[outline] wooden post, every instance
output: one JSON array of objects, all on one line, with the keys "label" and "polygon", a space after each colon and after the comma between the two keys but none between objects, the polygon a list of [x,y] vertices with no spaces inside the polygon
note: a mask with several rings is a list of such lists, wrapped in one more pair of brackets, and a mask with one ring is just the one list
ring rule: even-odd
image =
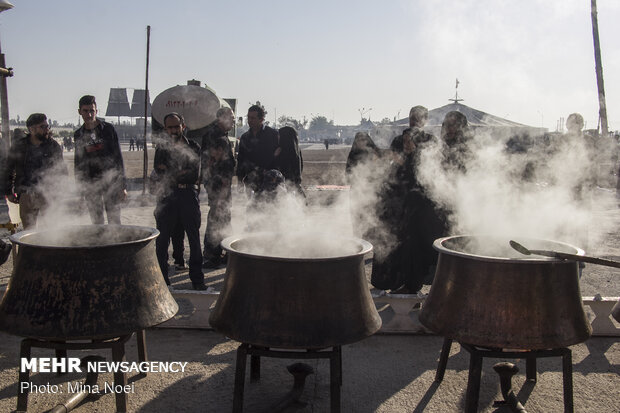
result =
[{"label": "wooden post", "polygon": [[602,63],[599,37],[596,0],[591,0],[591,12],[594,47],[596,71],[599,102],[599,118],[601,126],[601,132],[604,139],[608,138],[608,128],[605,95],[604,87]]}]

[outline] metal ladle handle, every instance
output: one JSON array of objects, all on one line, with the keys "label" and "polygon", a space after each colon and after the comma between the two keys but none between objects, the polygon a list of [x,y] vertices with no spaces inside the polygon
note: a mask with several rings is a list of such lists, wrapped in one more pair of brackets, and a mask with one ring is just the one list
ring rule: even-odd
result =
[{"label": "metal ladle handle", "polygon": [[620,262],[590,256],[573,254],[554,251],[546,250],[531,250],[520,244],[512,240],[509,242],[512,248],[525,255],[538,255],[568,260],[584,262],[611,267],[620,268]]}]

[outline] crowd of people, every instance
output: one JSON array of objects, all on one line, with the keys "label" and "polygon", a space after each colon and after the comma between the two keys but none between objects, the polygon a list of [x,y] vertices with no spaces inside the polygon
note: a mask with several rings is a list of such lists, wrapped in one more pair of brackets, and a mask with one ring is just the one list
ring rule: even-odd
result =
[{"label": "crowd of people", "polygon": [[[149,178],[149,191],[157,198],[154,213],[157,229],[161,232],[156,241],[156,254],[165,282],[169,284],[168,248],[172,240],[175,268],[186,268],[183,253],[184,236],[187,236],[189,247],[189,277],[195,290],[206,290],[203,268],[215,268],[226,263],[226,256],[219,243],[231,233],[232,180],[235,175],[251,194],[252,199],[259,199],[267,193],[288,187],[304,197],[301,181],[302,160],[296,131],[290,127],[274,130],[264,124],[265,114],[263,107],[254,104],[248,111],[249,130],[240,139],[237,160],[227,133],[234,127],[235,116],[231,109],[226,107],[219,109],[213,122],[206,128],[200,144],[187,138],[185,121],[182,115],[172,112],[164,117],[164,133],[157,141],[152,172]],[[78,112],[83,120],[82,126],[74,132],[73,143],[75,149],[74,166],[76,187],[93,224],[121,224],[121,206],[127,198],[127,183],[119,139],[113,125],[98,117],[95,96],[85,95],[78,101]],[[58,179],[68,176],[62,148],[53,138],[46,114],[34,113],[27,118],[27,133],[23,136],[15,135],[2,172],[3,191],[9,201],[18,204],[23,229],[28,230],[37,227],[37,219],[49,209],[51,203],[57,201]],[[200,239],[201,216],[199,194],[201,187],[205,188],[210,206],[202,248]]]},{"label": "crowd of people", "polygon": [[[381,153],[367,133],[361,132],[356,134],[345,169],[349,177],[354,175],[356,168],[372,169],[381,157],[388,156],[388,167],[380,182],[369,186],[378,188],[375,201],[370,207],[376,220],[359,235],[373,244],[374,252],[371,281],[376,288],[396,294],[419,294],[423,284],[431,282],[438,256],[432,246],[435,239],[446,236],[449,228],[447,218],[450,212],[433,201],[417,177],[417,172],[421,154],[425,147],[441,144],[444,168],[465,168],[468,154],[467,141],[469,136],[467,120],[460,112],[449,112],[445,117],[442,127],[440,140],[423,130],[428,118],[428,110],[421,106],[415,106],[409,112],[409,127],[392,140],[388,154]],[[357,205],[355,185],[364,186],[367,182],[350,178],[352,205]],[[353,210],[353,224],[362,220],[358,212]]]},{"label": "crowd of people", "polygon": [[[468,168],[476,164],[476,155],[472,149],[474,145],[473,134],[465,115],[457,111],[448,112],[442,122],[440,136],[436,137],[426,132],[424,128],[428,117],[428,110],[421,106],[414,106],[409,113],[409,127],[392,140],[388,151],[379,150],[368,133],[360,132],[355,136],[345,169],[350,185],[353,227],[359,236],[371,242],[374,248],[371,282],[375,288],[394,294],[421,294],[422,285],[432,283],[438,255],[432,245],[436,239],[450,235],[455,214],[454,206],[438,198],[437,194],[420,175],[424,168],[427,174],[430,166],[436,168],[432,180],[456,180],[468,174]],[[567,133],[558,136],[555,145],[547,145],[546,151],[571,151],[585,154],[575,161],[581,163],[580,169],[588,170],[588,165],[596,164],[594,157],[596,146],[591,137],[583,133],[584,119],[578,114],[571,114],[567,120]],[[595,178],[592,172],[574,177],[570,185],[573,194],[571,203],[585,203],[589,198],[587,192],[593,188]],[[539,179],[550,166],[541,161],[535,165],[527,164],[522,180],[532,179],[533,174]],[[428,161],[422,166],[424,155],[433,157],[434,163]],[[369,190],[375,192],[372,197],[368,195]],[[384,171],[375,173],[369,171]]]},{"label": "crowd of people", "polygon": [[[189,276],[194,290],[205,290],[204,270],[225,265],[227,257],[220,244],[231,232],[232,184],[235,176],[239,187],[249,195],[248,214],[279,191],[290,192],[304,200],[305,195],[301,182],[303,163],[297,131],[289,125],[277,130],[265,125],[265,109],[259,105],[252,105],[247,114],[249,130],[240,137],[237,155],[228,136],[236,121],[233,111],[227,107],[219,108],[214,121],[205,128],[200,144],[186,136],[185,118],[174,111],[163,118],[164,133],[157,139],[152,172],[149,177],[149,191],[156,197],[155,222],[160,234],[156,241],[156,255],[165,281],[169,285],[169,246],[172,241],[175,269],[186,269],[183,248],[185,235],[189,245]],[[409,127],[392,140],[389,150],[380,150],[367,132],[357,132],[346,162],[345,172],[351,186],[351,213],[354,232],[374,245],[374,254],[371,281],[376,288],[398,294],[419,294],[422,285],[431,283],[438,255],[432,246],[435,239],[448,235],[450,210],[433,199],[418,177],[421,154],[429,147],[440,148],[441,168],[464,173],[473,156],[468,144],[472,137],[466,116],[456,111],[446,113],[439,138],[424,131],[429,111],[421,106],[414,106],[409,113]],[[127,186],[119,140],[113,125],[98,117],[95,96],[86,95],[79,100],[78,111],[84,122],[74,134],[75,162],[74,166],[76,185],[94,225],[113,224],[121,225],[121,206],[127,197]],[[50,178],[68,175],[61,146],[52,138],[47,118],[43,113],[33,113],[27,121],[28,134],[14,139],[8,157],[3,182],[6,199],[20,205],[20,216],[24,229],[36,228],[38,217],[54,199],[44,191]],[[206,190],[209,207],[204,238],[200,238],[201,218],[199,195],[202,186]],[[579,139],[584,120],[576,114],[569,117],[569,139]],[[376,188],[375,196],[365,203],[353,202],[370,188]],[[384,165],[384,174],[372,174],[378,164]],[[375,218],[369,226],[366,222],[365,214]]]}]

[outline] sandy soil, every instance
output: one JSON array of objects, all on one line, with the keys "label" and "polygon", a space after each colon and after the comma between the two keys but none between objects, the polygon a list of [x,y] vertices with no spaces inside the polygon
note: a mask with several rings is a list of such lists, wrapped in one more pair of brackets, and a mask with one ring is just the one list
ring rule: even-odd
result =
[{"label": "sandy soil", "polygon": [[[433,381],[442,339],[434,336],[394,335],[376,335],[363,341],[343,347],[343,384],[341,392],[342,413],[447,413],[464,411],[469,355],[457,345],[453,346],[443,382],[439,385]],[[152,373],[144,377],[130,373],[128,379],[133,386],[128,395],[128,411],[136,413],[178,412],[183,413],[212,413],[231,412],[232,406],[236,349],[239,344],[211,331],[156,329],[147,332],[150,360],[188,362],[185,373]],[[616,338],[597,338],[573,347],[573,378],[575,413],[614,413],[620,411],[620,401],[617,390],[620,385],[620,353]],[[513,380],[513,388],[529,413],[563,412],[561,361],[557,357],[538,360],[538,380],[536,384],[525,382],[525,362],[517,362],[520,372]],[[244,413],[273,412],[268,408],[282,398],[292,385],[292,377],[285,369],[295,360],[261,359],[261,381],[251,382],[247,372],[245,386]],[[301,399],[306,405],[292,405],[283,413],[329,413],[329,362],[308,360],[315,372],[307,378]],[[0,334],[0,412],[11,412],[16,405],[19,338]],[[49,372],[31,375],[34,385],[56,384],[63,393],[52,394],[46,393],[30,394],[28,412],[44,412],[68,398],[67,383],[83,381],[83,374],[75,373],[59,377]],[[502,400],[497,376],[492,367],[498,360],[488,359],[484,361],[480,390],[479,411],[486,413],[510,413],[508,408],[494,406],[494,400]],[[75,409],[76,413],[115,413],[114,394],[102,393]],[[135,339],[127,341],[127,360],[137,361]],[[51,357],[51,350],[35,349],[32,356]],[[99,383],[112,382],[111,373],[100,375]],[[77,358],[94,353],[72,351],[70,355]],[[110,358],[110,351],[99,351],[102,356]]]},{"label": "sandy soil", "polygon": [[[314,145],[302,145],[302,154],[304,161],[304,167],[302,178],[304,185],[344,185],[344,168],[350,148],[338,145],[328,150],[313,149]],[[141,179],[143,175],[144,151],[123,151],[123,157],[125,162],[126,176],[132,180]],[[73,174],[73,152],[65,152],[64,157],[69,169],[70,173]],[[148,174],[152,169],[154,154],[154,149],[148,149]],[[310,149],[303,150],[304,146]]]}]

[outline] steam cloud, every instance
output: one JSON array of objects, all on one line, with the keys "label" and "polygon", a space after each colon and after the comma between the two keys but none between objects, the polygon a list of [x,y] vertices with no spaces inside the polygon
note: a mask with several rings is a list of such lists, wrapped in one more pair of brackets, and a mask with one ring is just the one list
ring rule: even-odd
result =
[{"label": "steam cloud", "polygon": [[[542,139],[537,139],[527,152],[509,153],[507,146],[508,136],[479,132],[469,143],[473,156],[466,166],[466,172],[446,171],[441,166],[441,146],[438,145],[423,152],[417,173],[420,181],[437,204],[451,212],[450,225],[452,234],[489,234],[513,237],[518,236],[547,239],[571,243],[585,250],[589,244],[588,227],[592,221],[591,204],[604,202],[603,191],[596,186],[597,168],[601,159],[589,152],[583,137],[571,138],[563,136],[546,144]],[[610,153],[600,149],[600,153]]]},{"label": "steam cloud", "polygon": [[[51,246],[89,246],[111,244],[119,241],[118,236],[111,231],[81,231],[64,231],[65,228],[76,225],[89,225],[91,222],[85,202],[76,184],[73,176],[60,173],[53,169],[46,173],[39,182],[35,190],[43,196],[47,205],[38,213],[36,231],[45,231],[44,245]],[[106,186],[117,179],[116,171],[105,171],[98,183]]]},{"label": "steam cloud", "polygon": [[[496,133],[478,133],[469,142],[473,157],[466,166],[466,172],[446,170],[442,164],[442,144],[427,147],[421,154],[417,177],[435,203],[449,212],[450,234],[489,234],[508,237],[540,238],[570,243],[584,249],[596,242],[595,234],[587,232],[592,223],[591,204],[607,202],[612,198],[592,182],[587,182],[592,190],[584,192],[581,198],[574,196],[579,182],[587,181],[601,164],[601,159],[590,157],[584,141],[562,138],[551,146],[535,142],[528,152],[510,153],[505,149],[508,136],[501,136]],[[352,253],[355,248],[339,247],[339,240],[353,236],[364,238],[369,231],[373,231],[373,240],[384,248],[374,253],[384,253],[390,250],[396,241],[388,228],[383,227],[377,215],[378,195],[387,179],[390,159],[387,154],[380,159],[358,164],[349,176],[351,191],[340,191],[328,204],[308,205],[296,194],[289,191],[264,204],[254,202],[250,208],[242,207],[243,216],[233,215],[233,233],[275,232],[283,237],[277,241],[266,242],[257,253],[289,257],[328,256]],[[73,177],[51,174],[43,179],[39,188],[48,201],[49,207],[39,215],[38,228],[51,228],[79,223],[89,223],[85,206],[81,208]],[[323,234],[323,236],[299,237],[306,233]],[[599,148],[600,154],[609,154],[609,148]],[[270,243],[277,247],[277,251],[268,252]],[[284,234],[291,234],[292,238],[284,238]]]},{"label": "steam cloud", "polygon": [[233,219],[234,234],[244,234],[253,240],[258,238],[247,234],[262,233],[278,233],[272,237],[262,234],[259,242],[238,244],[238,248],[243,252],[260,255],[294,258],[325,258],[358,253],[361,245],[351,241],[351,237],[364,238],[369,231],[373,231],[373,239],[381,239],[380,253],[387,253],[395,244],[395,240],[389,229],[383,226],[377,216],[376,207],[380,188],[384,184],[389,165],[386,161],[387,157],[372,163],[360,163],[352,171],[350,177],[351,191],[339,191],[335,194],[330,193],[328,202],[307,206],[304,200],[295,191],[281,192],[273,199],[262,201],[250,198],[244,206],[244,219]]},{"label": "steam cloud", "polygon": [[[422,150],[416,175],[431,199],[441,208],[449,212],[449,235],[466,234],[483,234],[511,238],[534,238],[565,242],[586,250],[597,241],[597,234],[589,231],[593,221],[592,205],[608,203],[613,199],[596,183],[595,175],[604,176],[600,169],[605,160],[589,152],[583,137],[574,140],[560,135],[555,141],[547,142],[542,138],[527,139],[530,145],[528,151],[507,151],[508,134],[478,132],[468,143],[473,154],[464,171],[446,169],[443,160],[443,149],[441,141]],[[396,241],[389,228],[383,227],[377,213],[378,195],[388,176],[389,154],[380,159],[358,164],[349,176],[350,193],[343,191],[328,205],[307,207],[291,193],[283,195],[275,203],[258,208],[250,212],[252,222],[259,223],[252,231],[273,231],[283,234],[297,234],[305,232],[321,232],[325,235],[321,243],[344,236],[354,236],[364,238],[368,231],[374,231],[375,253],[385,254],[394,246]],[[303,237],[296,236],[278,243],[278,256],[299,256],[301,249],[310,251],[317,242],[316,237],[309,237],[305,243]],[[598,153],[609,154],[609,148],[598,147]],[[263,245],[260,252],[270,255],[267,245]],[[237,221],[236,233],[244,232]]]}]

